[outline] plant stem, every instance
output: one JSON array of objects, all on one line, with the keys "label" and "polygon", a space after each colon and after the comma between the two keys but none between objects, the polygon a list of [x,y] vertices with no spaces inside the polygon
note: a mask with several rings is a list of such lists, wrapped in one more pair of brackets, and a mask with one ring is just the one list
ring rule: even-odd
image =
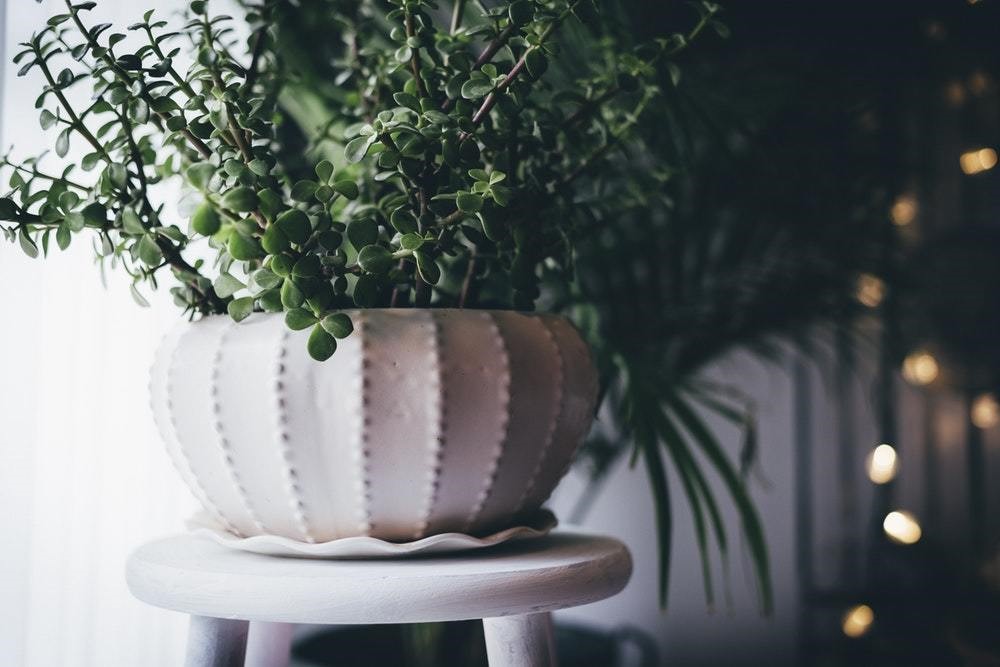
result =
[{"label": "plant stem", "polygon": [[[425,98],[429,96],[424,83],[420,75],[420,65],[419,48],[411,48],[411,52],[410,64],[413,77],[420,97]],[[408,38],[415,36],[412,14],[407,10],[405,14],[405,30]]]},{"label": "plant stem", "polygon": [[449,33],[453,34],[457,32],[461,24],[463,16],[466,0],[455,0],[453,6],[453,11],[451,20]]}]

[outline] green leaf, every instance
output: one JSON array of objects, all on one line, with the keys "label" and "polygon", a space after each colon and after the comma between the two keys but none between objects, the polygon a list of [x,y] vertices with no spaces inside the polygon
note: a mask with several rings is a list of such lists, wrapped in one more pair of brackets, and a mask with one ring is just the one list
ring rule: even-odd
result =
[{"label": "green leaf", "polygon": [[56,154],[60,157],[65,157],[69,150],[70,144],[70,136],[73,128],[67,128],[59,133],[55,146]]},{"label": "green leaf", "polygon": [[512,3],[508,9],[508,14],[511,21],[515,26],[521,26],[530,22],[534,15],[534,3],[530,0],[517,0]]},{"label": "green leaf", "polygon": [[373,307],[377,302],[379,289],[377,279],[367,273],[359,277],[354,287],[353,298],[356,305],[363,308],[368,308]]},{"label": "green leaf", "polygon": [[130,285],[130,293],[134,301],[141,307],[149,307],[150,305],[148,301],[142,295],[138,290],[134,283]]},{"label": "green leaf", "polygon": [[354,163],[358,162],[364,158],[377,139],[375,134],[370,136],[361,136],[349,141],[345,148],[345,155],[348,161]]},{"label": "green leaf", "polygon": [[297,308],[301,307],[305,300],[304,294],[290,277],[283,282],[280,293],[283,306],[287,309]]},{"label": "green leaf", "polygon": [[251,279],[259,286],[264,289],[268,289],[276,287],[282,282],[282,278],[267,268],[261,268],[251,274]]},{"label": "green leaf", "polygon": [[195,232],[204,236],[211,236],[217,233],[221,227],[221,221],[220,217],[212,204],[207,201],[200,205],[193,215],[191,220],[192,228]]},{"label": "green leaf", "polygon": [[461,94],[463,98],[472,100],[480,98],[490,93],[494,87],[493,83],[489,78],[484,75],[474,76],[464,83],[461,89]]},{"label": "green leaf", "polygon": [[229,297],[240,290],[246,288],[245,284],[227,272],[222,272],[216,279],[213,284],[213,288],[218,296],[224,299]]},{"label": "green leaf", "polygon": [[409,233],[401,236],[400,243],[401,247],[408,250],[417,250],[422,246],[425,240],[421,235],[414,233]]},{"label": "green leaf", "polygon": [[357,199],[360,193],[358,186],[353,181],[345,180],[336,181],[332,186],[333,190],[340,194],[349,200],[353,200]]},{"label": "green leaf", "polygon": [[186,180],[195,188],[202,191],[206,190],[211,179],[215,172],[215,168],[210,162],[201,162],[189,166],[185,171]]},{"label": "green leaf", "polygon": [[441,272],[439,267],[433,258],[426,254],[420,251],[415,251],[414,255],[420,275],[428,284],[435,285],[439,280],[441,276]]},{"label": "green leaf", "polygon": [[254,298],[250,296],[232,300],[227,307],[227,312],[234,321],[239,322],[245,320],[253,311]]},{"label": "green leaf", "polygon": [[259,176],[268,176],[270,172],[270,167],[267,161],[258,158],[250,161],[247,165],[251,172]]},{"label": "green leaf", "polygon": [[378,231],[377,226],[373,220],[367,219],[352,222],[348,227],[346,231],[347,237],[355,249],[359,250],[364,247],[375,243],[378,238]]},{"label": "green leaf", "polygon": [[221,203],[223,207],[238,212],[249,212],[255,209],[258,203],[258,198],[256,193],[252,188],[245,186],[239,186],[229,190],[222,198]]},{"label": "green leaf", "polygon": [[351,319],[346,313],[334,313],[324,318],[321,322],[322,327],[330,334],[336,338],[345,338],[353,332],[353,324]]},{"label": "green leaf", "polygon": [[457,196],[456,201],[457,207],[462,211],[468,213],[476,213],[482,208],[483,202],[482,198],[480,196],[467,192],[460,192]]},{"label": "green leaf", "polygon": [[418,113],[421,111],[419,101],[415,96],[405,92],[393,93],[393,99],[400,105],[409,108]]},{"label": "green leaf", "polygon": [[271,255],[276,255],[286,250],[291,246],[290,241],[285,233],[275,224],[270,224],[267,228],[261,238],[261,245],[266,252]]},{"label": "green leaf", "polygon": [[43,109],[40,115],[39,121],[43,130],[48,130],[58,122],[56,115],[46,109]]},{"label": "green leaf", "polygon": [[122,227],[127,234],[137,235],[145,234],[145,229],[137,213],[132,208],[124,208],[121,213]]},{"label": "green leaf", "polygon": [[315,166],[315,172],[320,182],[325,183],[329,183],[334,173],[334,165],[328,160],[322,160]]},{"label": "green leaf", "polygon": [[19,244],[25,254],[32,258],[37,258],[39,253],[38,248],[34,240],[30,238],[23,228],[18,232],[18,238]]},{"label": "green leaf", "polygon": [[60,250],[64,250],[70,245],[71,239],[71,232],[68,225],[64,223],[59,226],[56,231],[56,241]]},{"label": "green leaf", "polygon": [[399,208],[392,212],[390,219],[390,223],[395,230],[402,234],[408,234],[418,232],[418,225],[417,220],[411,211],[403,208]]},{"label": "green leaf", "polygon": [[310,334],[307,344],[307,348],[308,352],[312,358],[318,361],[325,361],[335,353],[337,346],[336,340],[319,325],[316,325]]},{"label": "green leaf", "polygon": [[302,308],[294,308],[287,311],[285,315],[285,323],[288,328],[294,331],[298,331],[303,330],[315,324],[317,320],[313,314],[307,310]]},{"label": "green leaf", "polygon": [[314,181],[308,180],[300,180],[291,188],[290,195],[293,200],[301,202],[309,202],[313,197],[319,184]]},{"label": "green leaf", "polygon": [[768,615],[773,609],[772,588],[768,555],[763,529],[755,507],[747,492],[746,487],[717,440],[702,420],[686,402],[673,397],[669,404],[686,429],[700,446],[703,453],[721,477],[736,505],[751,554],[759,585],[759,592],[762,611]]},{"label": "green leaf", "polygon": [[137,251],[140,260],[150,267],[158,265],[162,258],[162,252],[150,233],[142,236],[138,244]]},{"label": "green leaf", "polygon": [[370,273],[381,274],[386,273],[392,268],[393,262],[392,254],[385,248],[378,245],[373,244],[363,247],[358,254],[358,263],[363,270]]},{"label": "green leaf", "polygon": [[538,48],[532,48],[525,56],[525,65],[532,78],[537,79],[541,77],[548,68],[548,60],[544,53]]},{"label": "green leaf", "polygon": [[312,225],[306,213],[298,209],[291,209],[278,216],[274,223],[292,243],[301,244],[306,242],[312,234]]},{"label": "green leaf", "polygon": [[112,184],[120,189],[123,189],[128,179],[128,174],[125,165],[118,163],[113,163],[108,165],[105,172],[108,178]]},{"label": "green leaf", "polygon": [[305,255],[295,262],[292,271],[293,277],[306,278],[310,278],[318,276],[321,270],[321,264],[318,256],[312,254]]},{"label": "green leaf", "polygon": [[227,246],[230,255],[235,259],[239,261],[247,261],[263,257],[265,254],[259,242],[252,237],[243,234],[235,230],[229,237]]}]

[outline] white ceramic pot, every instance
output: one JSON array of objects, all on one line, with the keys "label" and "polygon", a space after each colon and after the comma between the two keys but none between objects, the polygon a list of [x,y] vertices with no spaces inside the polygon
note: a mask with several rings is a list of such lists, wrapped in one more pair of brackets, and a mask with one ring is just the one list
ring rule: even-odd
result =
[{"label": "white ceramic pot", "polygon": [[394,541],[407,541],[442,532],[483,534],[506,526],[541,506],[563,475],[591,423],[598,383],[586,344],[565,317],[503,311],[390,309],[350,311],[356,329],[327,362],[318,363],[307,356],[307,332],[289,332],[280,315],[254,315],[238,325],[225,317],[212,317],[181,327],[167,337],[152,368],[151,397],[157,424],[178,470],[197,498],[220,525],[240,536],[271,534],[314,543],[363,534]]}]

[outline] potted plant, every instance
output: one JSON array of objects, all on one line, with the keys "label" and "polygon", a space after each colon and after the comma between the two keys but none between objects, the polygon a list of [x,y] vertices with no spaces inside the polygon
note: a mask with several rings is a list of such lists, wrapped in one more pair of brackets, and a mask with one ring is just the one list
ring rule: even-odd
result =
[{"label": "potted plant", "polygon": [[[622,356],[600,354],[596,371],[580,335],[563,314],[534,315],[535,307],[567,313],[587,332],[601,332],[604,313],[577,285],[574,262],[581,244],[608,246],[607,262],[614,263],[616,235],[606,236],[607,211],[597,214],[600,198],[648,185],[628,170],[611,170],[612,158],[627,149],[645,113],[680,76],[674,59],[708,27],[725,36],[714,2],[694,2],[683,32],[634,44],[621,34],[613,8],[602,16],[592,0],[533,0],[441,6],[429,0],[320,3],[337,42],[319,80],[294,46],[276,43],[277,27],[292,14],[317,10],[275,0],[246,4],[246,41],[233,18],[212,14],[205,0],[191,1],[184,21],[175,27],[148,12],[125,32],[87,20],[96,3],[66,1],[66,11],[55,16],[15,56],[21,75],[36,69],[47,82],[37,101],[42,126],[56,133],[55,153],[63,159],[74,142],[87,150],[79,163],[53,169],[41,158],[4,158],[11,190],[0,201],[0,228],[31,257],[65,248],[79,235],[91,235],[100,262],[129,273],[135,300],[169,273],[175,302],[193,321],[166,339],[152,372],[153,409],[181,474],[214,517],[235,535],[281,535],[303,541],[324,541],[363,534],[401,542],[445,531],[484,533],[524,520],[551,493],[588,428],[598,399],[598,373],[641,385],[642,368],[615,366]],[[736,499],[765,593],[768,566],[759,521],[735,469],[699,430],[700,421],[682,401],[674,404]],[[669,536],[669,513],[655,411],[628,399],[619,402],[654,482],[662,535]],[[670,449],[686,480],[694,480],[693,503],[711,498],[695,460],[677,447]],[[165,181],[183,181],[182,224],[161,198]],[[638,160],[658,184],[670,180],[670,169]],[[594,63],[571,57],[587,44],[599,44]],[[309,122],[318,103],[327,111],[323,124]],[[712,520],[722,542],[722,527],[711,500]]]}]

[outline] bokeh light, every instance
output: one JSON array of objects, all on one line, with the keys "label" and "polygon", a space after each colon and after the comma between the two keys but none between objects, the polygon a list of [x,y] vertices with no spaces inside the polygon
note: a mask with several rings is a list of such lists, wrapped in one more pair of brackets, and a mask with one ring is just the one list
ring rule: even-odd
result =
[{"label": "bokeh light", "polygon": [[889,482],[895,477],[898,470],[899,463],[897,454],[894,448],[887,444],[879,444],[869,455],[867,461],[867,468],[869,479],[876,484],[884,484]]},{"label": "bokeh light", "polygon": [[910,545],[920,541],[922,534],[922,530],[916,519],[910,512],[904,511],[893,511],[887,514],[883,522],[883,528],[886,535],[892,540],[897,543],[905,545]]}]

